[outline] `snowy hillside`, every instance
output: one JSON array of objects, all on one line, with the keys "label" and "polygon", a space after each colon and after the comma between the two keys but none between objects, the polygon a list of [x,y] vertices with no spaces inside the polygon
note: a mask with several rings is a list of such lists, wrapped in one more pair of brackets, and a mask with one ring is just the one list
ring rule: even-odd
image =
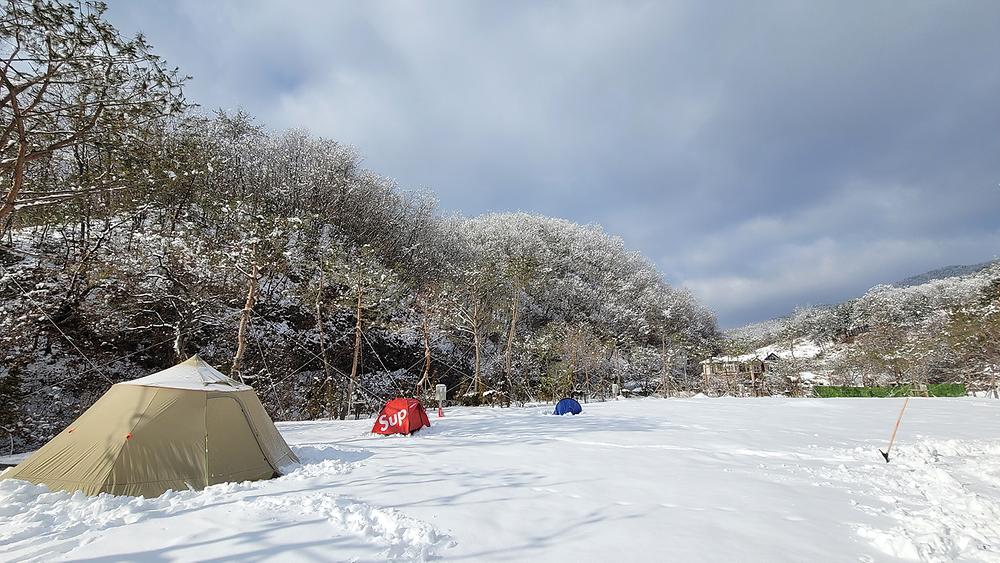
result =
[{"label": "snowy hillside", "polygon": [[924,284],[936,280],[971,275],[979,272],[997,263],[997,260],[977,264],[965,265],[953,265],[935,269],[924,273],[915,275],[893,283],[891,285],[902,288]]},{"label": "snowy hillside", "polygon": [[551,406],[506,409],[456,408],[414,437],[372,437],[369,421],[282,423],[280,428],[303,462],[286,476],[272,481],[214,486],[202,492],[183,492],[150,499],[46,493],[42,487],[0,480],[0,560],[195,560],[222,559],[295,561],[404,559],[487,560],[643,560],[654,552],[677,561],[791,561],[1000,560],[1000,403],[977,399],[912,399],[889,465],[875,449],[884,447],[901,402],[894,400],[694,399],[643,399],[584,405],[585,413],[576,417],[549,416]]},{"label": "snowy hillside", "polygon": [[[873,287],[862,296],[836,305],[798,309],[792,315],[727,331],[721,357],[763,357],[767,351],[789,350],[791,343],[820,343],[822,353],[795,356],[796,366],[786,366],[785,372],[823,373],[827,381],[835,385],[868,386],[908,383],[963,383],[972,392],[998,394],[1000,386],[996,376],[1000,362],[1000,263],[995,262],[977,267],[948,268],[926,274],[929,280],[915,285],[896,286],[882,285]],[[935,278],[948,273],[962,273],[954,277]]]},{"label": "snowy hillside", "polygon": [[729,329],[723,332],[727,337],[735,339],[743,339],[756,341],[777,338],[786,328],[790,321],[790,317],[778,317],[780,318],[771,319],[750,324],[740,327]]},{"label": "snowy hillside", "polygon": [[760,347],[749,353],[733,356],[719,356],[712,359],[716,361],[723,361],[744,362],[756,359],[764,360],[769,358],[786,359],[815,359],[824,355],[836,352],[836,348],[828,343],[818,343],[811,340],[796,340],[788,343],[780,342]]}]

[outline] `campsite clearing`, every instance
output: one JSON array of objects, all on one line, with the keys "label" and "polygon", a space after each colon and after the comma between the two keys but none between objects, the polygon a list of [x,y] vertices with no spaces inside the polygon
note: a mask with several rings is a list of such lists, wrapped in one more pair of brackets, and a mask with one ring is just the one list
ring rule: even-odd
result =
[{"label": "campsite clearing", "polygon": [[552,404],[510,409],[456,408],[412,436],[372,436],[372,420],[281,423],[278,427],[302,462],[289,475],[270,481],[220,485],[148,499],[45,492],[44,488],[16,481],[0,481],[0,559],[209,560],[361,560],[442,558],[460,560],[550,560],[568,557],[581,560],[642,560],[655,551],[672,560],[778,561],[1000,560],[1000,402],[982,399],[912,399],[888,465],[880,457],[901,403],[896,399],[643,399],[585,404],[582,416],[552,416]]}]

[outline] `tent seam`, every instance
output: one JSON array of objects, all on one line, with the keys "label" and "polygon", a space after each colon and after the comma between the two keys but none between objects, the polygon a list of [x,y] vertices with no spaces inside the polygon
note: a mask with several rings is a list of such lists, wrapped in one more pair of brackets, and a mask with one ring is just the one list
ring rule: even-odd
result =
[{"label": "tent seam", "polygon": [[272,460],[268,454],[268,451],[262,446],[258,432],[253,422],[247,412],[244,404],[238,397],[226,397],[233,399],[238,405],[250,430],[261,453],[273,471],[280,473],[280,470]]}]

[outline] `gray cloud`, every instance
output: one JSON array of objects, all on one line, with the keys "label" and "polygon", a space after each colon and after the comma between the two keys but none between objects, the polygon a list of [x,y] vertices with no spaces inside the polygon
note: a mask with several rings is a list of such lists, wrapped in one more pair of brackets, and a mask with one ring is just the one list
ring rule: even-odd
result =
[{"label": "gray cloud", "polygon": [[950,263],[973,262],[995,257],[1000,247],[1000,105],[1000,5],[993,2],[766,2],[724,6],[700,2],[503,2],[368,3],[364,2],[113,1],[109,17],[126,32],[143,30],[160,53],[194,77],[188,95],[208,108],[243,106],[272,127],[303,127],[357,146],[373,169],[397,178],[403,186],[434,188],[446,209],[474,214],[490,210],[525,210],[601,224],[656,260],[671,281],[688,285],[730,325],[765,318],[803,304],[844,299],[874,284]]}]

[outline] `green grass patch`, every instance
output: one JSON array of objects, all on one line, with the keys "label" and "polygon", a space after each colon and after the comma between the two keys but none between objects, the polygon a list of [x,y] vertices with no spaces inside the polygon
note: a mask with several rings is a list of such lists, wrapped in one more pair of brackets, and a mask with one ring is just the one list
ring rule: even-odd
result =
[{"label": "green grass patch", "polygon": [[[822,398],[863,397],[896,397],[909,396],[911,391],[911,385],[892,386],[854,387],[838,386],[814,386],[814,396]],[[932,384],[927,386],[929,395],[935,397],[959,397],[967,394],[964,384]]]},{"label": "green grass patch", "polygon": [[949,383],[947,384],[934,384],[928,385],[929,395],[937,397],[960,397],[968,395],[964,384],[956,383]]}]

